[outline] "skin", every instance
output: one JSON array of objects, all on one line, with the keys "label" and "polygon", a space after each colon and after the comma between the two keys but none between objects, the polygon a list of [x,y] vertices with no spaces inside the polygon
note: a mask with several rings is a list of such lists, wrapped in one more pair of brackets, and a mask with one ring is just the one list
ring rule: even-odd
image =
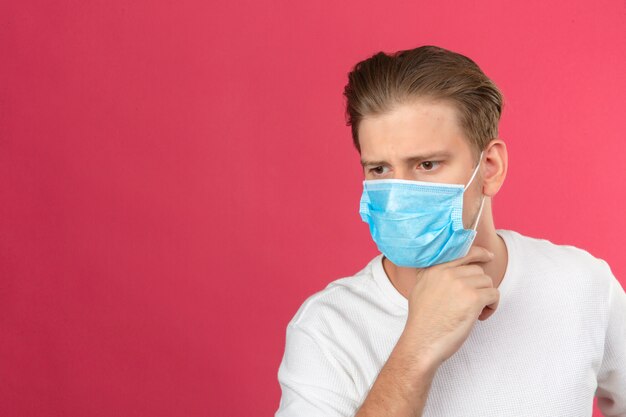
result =
[{"label": "skin", "polygon": [[[478,152],[469,141],[460,126],[456,109],[451,102],[420,98],[411,102],[400,104],[385,114],[366,117],[359,126],[359,141],[365,179],[403,179],[441,183],[467,184],[477,163]],[[479,263],[486,275],[490,276],[496,289],[502,281],[508,261],[508,255],[505,243],[495,230],[492,212],[492,197],[496,195],[505,180],[508,165],[506,145],[501,139],[493,138],[484,150],[481,165],[472,183],[465,191],[463,205],[463,225],[468,229],[473,226],[480,206],[481,196],[485,196],[484,207],[477,226],[477,234],[472,246],[482,247],[495,254],[492,260]],[[417,282],[421,268],[408,268],[395,265],[385,257],[382,264],[393,286],[407,299]],[[409,160],[411,156],[429,154],[436,151],[448,152],[449,156],[415,160]],[[486,306],[479,316],[479,320],[486,320],[497,306]]]}]

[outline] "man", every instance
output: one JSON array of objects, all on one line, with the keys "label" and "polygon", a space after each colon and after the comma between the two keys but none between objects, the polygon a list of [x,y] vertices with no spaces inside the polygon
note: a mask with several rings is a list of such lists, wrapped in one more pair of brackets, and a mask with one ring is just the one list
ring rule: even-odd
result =
[{"label": "man", "polygon": [[506,144],[498,138],[498,124],[502,110],[502,93],[470,58],[430,45],[389,55],[379,53],[355,65],[345,89],[348,119],[355,145],[360,154],[365,176],[360,212],[381,252],[358,273],[334,281],[305,301],[287,326],[285,353],[277,374],[283,394],[275,417],[355,416],[552,416],[591,416],[594,394],[605,417],[626,417],[626,294],[606,262],[581,249],[493,227],[492,200],[504,182],[507,170]]}]

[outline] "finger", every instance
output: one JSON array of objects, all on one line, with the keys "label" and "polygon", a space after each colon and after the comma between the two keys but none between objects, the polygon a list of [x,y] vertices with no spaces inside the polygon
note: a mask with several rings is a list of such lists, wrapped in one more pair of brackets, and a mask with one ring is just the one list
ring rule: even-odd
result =
[{"label": "finger", "polygon": [[460,277],[472,276],[479,275],[484,275],[484,269],[480,265],[474,264],[470,264],[468,265],[464,265],[454,268],[454,275]]},{"label": "finger", "polygon": [[486,308],[485,306],[480,314],[479,313],[478,320],[479,320],[483,321],[487,319],[495,312],[495,308],[492,308],[488,306],[486,306]]},{"label": "finger", "polygon": [[478,289],[481,305],[485,306],[495,310],[498,304],[500,296],[500,291],[496,288],[491,287],[485,288]]},{"label": "finger", "polygon": [[455,267],[475,262],[481,262],[485,263],[493,259],[490,253],[486,248],[478,246],[472,246],[468,252],[464,257],[445,263],[441,264],[442,266],[447,267]]},{"label": "finger", "polygon": [[493,286],[493,282],[492,278],[484,274],[476,275],[462,277],[463,282],[475,289],[492,288]]},{"label": "finger", "polygon": [[496,302],[488,305],[484,307],[481,313],[478,318],[480,321],[485,320],[491,316],[497,309],[499,304],[499,301]]}]

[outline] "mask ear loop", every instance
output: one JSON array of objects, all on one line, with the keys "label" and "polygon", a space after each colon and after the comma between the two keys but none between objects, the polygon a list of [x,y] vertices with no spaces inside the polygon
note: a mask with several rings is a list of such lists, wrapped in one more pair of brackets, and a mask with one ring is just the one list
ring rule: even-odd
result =
[{"label": "mask ear loop", "polygon": [[[478,223],[479,220],[483,209],[485,197],[483,193],[481,200],[481,203],[478,214],[475,221],[474,227],[472,227],[472,230],[476,231]],[[473,180],[477,173],[479,168],[482,161],[482,156],[484,151],[482,151],[479,158],[479,161],[470,180],[466,186],[465,185],[464,192],[466,188],[467,189]]]},{"label": "mask ear loop", "polygon": [[469,181],[465,187],[464,186],[464,191],[467,189],[472,182],[477,173],[482,160],[482,156],[484,151],[482,151],[479,158],[479,161]]},{"label": "mask ear loop", "polygon": [[481,203],[479,211],[475,221],[475,224],[472,230],[476,231],[478,223],[479,220],[481,215],[484,203],[484,201],[485,197],[483,193],[481,200]]}]

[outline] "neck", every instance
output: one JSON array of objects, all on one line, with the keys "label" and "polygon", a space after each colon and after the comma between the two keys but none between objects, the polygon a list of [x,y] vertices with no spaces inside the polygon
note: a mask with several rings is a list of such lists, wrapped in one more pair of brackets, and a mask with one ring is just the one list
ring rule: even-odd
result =
[{"label": "neck", "polygon": [[[508,262],[508,252],[505,244],[503,240],[496,232],[491,211],[491,198],[486,198],[482,215],[477,228],[477,233],[472,246],[481,246],[494,253],[494,258],[489,262],[482,264],[485,274],[491,277],[495,288],[499,286],[504,276]],[[422,268],[410,268],[397,266],[384,257],[383,260],[383,267],[389,279],[396,289],[407,299],[416,282],[417,271]]]}]

